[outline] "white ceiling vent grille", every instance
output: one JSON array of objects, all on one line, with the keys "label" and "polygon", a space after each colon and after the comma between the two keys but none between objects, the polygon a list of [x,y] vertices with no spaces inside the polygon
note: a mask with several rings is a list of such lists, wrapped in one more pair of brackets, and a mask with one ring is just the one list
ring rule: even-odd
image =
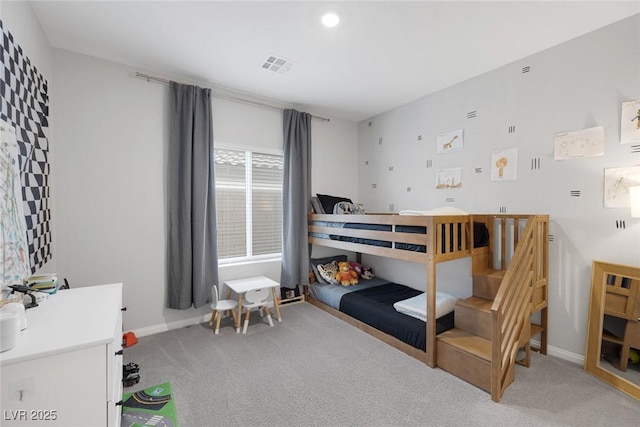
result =
[{"label": "white ceiling vent grille", "polygon": [[293,62],[285,58],[274,55],[269,55],[264,61],[261,67],[266,70],[274,71],[280,74],[284,74],[292,68]]}]

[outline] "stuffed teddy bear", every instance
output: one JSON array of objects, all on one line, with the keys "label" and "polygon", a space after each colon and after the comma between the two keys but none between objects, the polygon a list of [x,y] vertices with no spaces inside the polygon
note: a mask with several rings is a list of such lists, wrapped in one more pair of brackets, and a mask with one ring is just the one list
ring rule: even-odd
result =
[{"label": "stuffed teddy bear", "polygon": [[335,279],[344,286],[355,285],[358,283],[358,277],[357,273],[351,266],[349,262],[338,262],[338,271],[336,272]]}]

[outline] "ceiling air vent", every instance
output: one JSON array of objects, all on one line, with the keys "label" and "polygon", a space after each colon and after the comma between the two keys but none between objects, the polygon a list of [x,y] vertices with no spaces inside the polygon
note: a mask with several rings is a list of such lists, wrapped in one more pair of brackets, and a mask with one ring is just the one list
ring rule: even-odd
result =
[{"label": "ceiling air vent", "polygon": [[293,62],[284,58],[273,55],[269,55],[264,61],[261,67],[266,70],[274,71],[280,74],[284,74],[292,68]]}]

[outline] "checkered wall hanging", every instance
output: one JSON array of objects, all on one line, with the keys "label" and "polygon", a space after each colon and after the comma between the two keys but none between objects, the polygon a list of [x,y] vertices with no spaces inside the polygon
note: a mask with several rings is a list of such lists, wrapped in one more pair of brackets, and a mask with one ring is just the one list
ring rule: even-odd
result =
[{"label": "checkered wall hanging", "polygon": [[42,267],[52,257],[51,246],[51,221],[49,201],[49,176],[50,170],[48,140],[48,82],[31,63],[0,19],[0,28],[2,32],[2,43],[0,47],[0,56],[2,60],[2,78],[0,82],[0,92],[1,102],[0,119],[14,126],[19,150],[18,159],[27,232],[27,240],[31,273]]}]

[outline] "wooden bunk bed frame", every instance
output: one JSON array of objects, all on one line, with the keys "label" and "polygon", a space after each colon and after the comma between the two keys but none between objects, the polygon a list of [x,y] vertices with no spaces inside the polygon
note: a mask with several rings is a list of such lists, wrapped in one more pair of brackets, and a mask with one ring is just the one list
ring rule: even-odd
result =
[{"label": "wooden bunk bed frame", "polygon": [[[432,367],[440,366],[452,373],[486,390],[494,401],[499,401],[506,387],[514,380],[514,369],[519,349],[526,349],[526,359],[519,364],[529,365],[530,339],[540,334],[538,351],[546,355],[548,251],[548,215],[440,215],[436,216],[385,214],[343,215],[309,214],[309,244],[356,252],[359,261],[362,253],[424,264],[426,268],[427,319],[426,326],[426,353],[306,295],[310,303],[359,328]],[[490,346],[483,345],[490,368],[479,376],[463,366],[460,374],[450,363],[439,363],[437,359],[439,345],[436,335],[436,264],[472,256],[472,274],[474,278],[474,295],[476,286],[475,275],[497,276],[499,284],[490,311]],[[488,246],[474,248],[474,222],[485,223],[490,236]],[[327,226],[327,222],[336,223],[389,225],[392,231],[368,230]],[[378,240],[392,242],[392,248],[336,240],[341,237]],[[425,245],[425,253],[395,248],[397,243]],[[426,235],[397,231],[398,226],[425,227]],[[538,324],[531,324],[532,313],[540,312]],[[493,267],[495,257],[502,263],[497,272]],[[314,237],[317,233],[334,236],[334,239]],[[457,360],[458,365],[469,364],[463,360]],[[485,282],[481,280],[477,286],[482,289]]]}]

